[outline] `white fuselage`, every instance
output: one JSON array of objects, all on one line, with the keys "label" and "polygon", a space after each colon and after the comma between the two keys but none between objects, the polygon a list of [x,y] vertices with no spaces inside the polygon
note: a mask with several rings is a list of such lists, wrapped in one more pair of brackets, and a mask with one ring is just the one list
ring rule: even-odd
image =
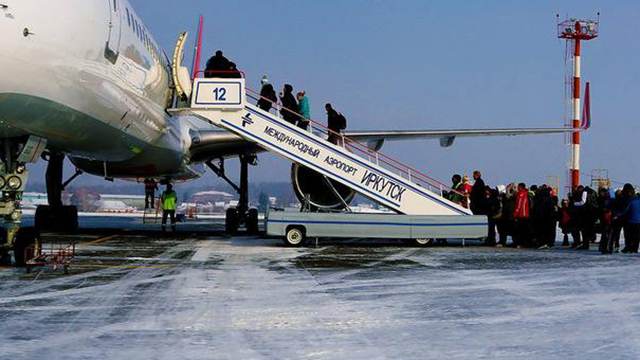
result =
[{"label": "white fuselage", "polygon": [[187,178],[198,175],[191,169],[188,149],[191,144],[190,129],[204,126],[188,119],[179,121],[167,115],[165,111],[172,99],[168,60],[127,0],[73,0],[53,1],[31,0],[1,0],[0,17],[0,47],[3,51],[0,60],[0,136],[6,139],[33,135],[47,139],[50,148],[64,152],[80,167],[94,173],[105,172],[104,176],[127,177],[150,176],[167,176]]}]

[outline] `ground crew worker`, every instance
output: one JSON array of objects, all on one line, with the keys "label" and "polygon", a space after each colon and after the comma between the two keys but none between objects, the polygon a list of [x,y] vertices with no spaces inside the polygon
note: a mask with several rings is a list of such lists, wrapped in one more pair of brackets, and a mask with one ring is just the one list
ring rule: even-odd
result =
[{"label": "ground crew worker", "polygon": [[155,208],[155,193],[158,188],[157,184],[155,180],[151,178],[148,178],[144,180],[145,192],[145,209],[154,208]]},{"label": "ground crew worker", "polygon": [[162,231],[165,232],[166,230],[167,217],[170,217],[171,225],[173,233],[176,231],[176,219],[175,215],[177,204],[177,195],[173,188],[171,184],[167,184],[166,189],[161,196],[162,208],[163,212],[162,217]]}]

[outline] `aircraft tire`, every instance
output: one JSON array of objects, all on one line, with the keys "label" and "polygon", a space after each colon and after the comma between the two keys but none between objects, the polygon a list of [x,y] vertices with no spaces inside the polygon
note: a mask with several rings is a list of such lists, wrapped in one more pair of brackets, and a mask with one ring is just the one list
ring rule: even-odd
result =
[{"label": "aircraft tire", "polygon": [[253,208],[248,211],[246,219],[246,225],[247,233],[251,235],[257,235],[259,232],[259,221],[258,210]]},{"label": "aircraft tire", "polygon": [[236,208],[230,208],[226,210],[225,223],[225,232],[229,235],[235,235],[237,232],[239,225],[239,216],[238,212]]},{"label": "aircraft tire", "polygon": [[78,228],[78,214],[76,206],[64,206],[57,209],[47,205],[41,205],[37,207],[35,217],[35,228],[40,231],[75,232]]},{"label": "aircraft tire", "polygon": [[11,266],[12,264],[12,260],[11,256],[9,252],[3,249],[0,249],[0,266]]},{"label": "aircraft tire", "polygon": [[62,209],[63,219],[63,223],[64,231],[69,232],[73,232],[77,231],[79,226],[78,219],[78,212],[77,207],[73,206],[64,206]]}]

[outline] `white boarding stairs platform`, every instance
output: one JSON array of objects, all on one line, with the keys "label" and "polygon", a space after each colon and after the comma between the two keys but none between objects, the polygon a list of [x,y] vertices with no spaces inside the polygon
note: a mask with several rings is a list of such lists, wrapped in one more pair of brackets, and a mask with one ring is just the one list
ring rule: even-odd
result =
[{"label": "white boarding stairs platform", "polygon": [[255,142],[265,149],[278,154],[293,162],[303,165],[327,177],[353,189],[363,195],[399,213],[409,215],[472,215],[469,210],[443,197],[441,192],[449,187],[411,168],[370,149],[365,145],[343,137],[341,141],[344,146],[335,145],[326,140],[328,130],[319,124],[310,122],[311,130],[305,130],[291,124],[273,113],[263,111],[247,101],[247,97],[257,100],[260,96],[245,88],[245,79],[197,78],[194,82],[190,108],[172,110],[178,113],[187,113],[198,117],[227,130],[249,141]]}]

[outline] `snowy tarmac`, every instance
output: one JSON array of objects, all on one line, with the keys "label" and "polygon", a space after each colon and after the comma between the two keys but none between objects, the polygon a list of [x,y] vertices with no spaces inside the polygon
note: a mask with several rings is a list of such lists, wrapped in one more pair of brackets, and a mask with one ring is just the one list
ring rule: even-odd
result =
[{"label": "snowy tarmac", "polygon": [[380,243],[353,241],[346,244],[322,243],[316,248],[287,249],[277,240],[244,237],[226,238],[219,233],[184,229],[175,237],[121,230],[136,227],[133,220],[109,220],[113,229],[104,228],[78,236],[79,255],[73,262],[70,275],[45,269],[26,274],[24,270],[0,269],[0,359],[475,359],[640,359],[640,288],[638,284],[640,258],[633,255],[600,256],[595,250],[584,252],[561,249],[539,251],[452,246],[421,249],[405,247],[394,242]]}]

